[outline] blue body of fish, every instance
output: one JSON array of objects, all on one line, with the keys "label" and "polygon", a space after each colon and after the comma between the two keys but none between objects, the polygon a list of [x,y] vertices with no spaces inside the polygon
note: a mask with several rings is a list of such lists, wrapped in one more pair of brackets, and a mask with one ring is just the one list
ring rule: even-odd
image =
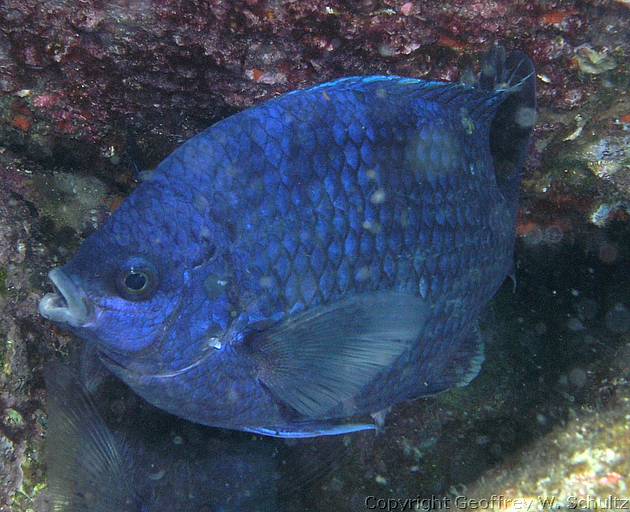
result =
[{"label": "blue body of fish", "polygon": [[312,436],[368,428],[349,419],[373,413],[400,402],[468,383],[478,372],[484,353],[477,323],[480,312],[511,271],[519,184],[535,115],[533,67],[525,55],[515,52],[507,58],[499,47],[487,56],[478,84],[471,86],[388,76],[346,78],[282,96],[227,118],[197,135],[163,161],[148,180],[140,185],[100,230],[87,239],[70,263],[50,273],[59,293],[47,295],[40,304],[42,315],[65,325],[94,345],[106,366],[149,402],[174,414],[204,424],[289,437]]}]

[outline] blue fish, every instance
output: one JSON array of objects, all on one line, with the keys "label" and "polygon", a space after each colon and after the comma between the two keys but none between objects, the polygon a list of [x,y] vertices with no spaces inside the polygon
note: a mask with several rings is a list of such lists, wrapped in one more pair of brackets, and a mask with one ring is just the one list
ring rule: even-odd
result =
[{"label": "blue fish", "polygon": [[148,402],[173,414],[203,424],[282,437],[309,437],[374,428],[369,416],[400,402],[468,384],[478,373],[484,356],[478,316],[512,269],[519,184],[535,119],[535,76],[532,61],[521,52],[507,53],[498,45],[486,56],[476,85],[435,82],[392,76],[351,77],[292,92],[224,119],[191,139],[165,159],[66,265],[48,273],[57,290],[40,300],[41,315],[66,327],[94,346],[101,361]]},{"label": "blue fish", "polygon": [[134,408],[134,414],[110,419],[113,401],[124,402],[124,395],[116,394],[115,400],[101,392],[92,397],[79,378],[70,367],[53,362],[46,369],[46,383],[48,394],[48,428],[47,439],[48,497],[54,510],[70,512],[157,512],[170,511],[193,512],[208,511],[235,512],[245,510],[278,511],[279,458],[269,439],[244,439],[244,435],[233,432],[226,434],[198,425],[187,423],[146,407]]}]

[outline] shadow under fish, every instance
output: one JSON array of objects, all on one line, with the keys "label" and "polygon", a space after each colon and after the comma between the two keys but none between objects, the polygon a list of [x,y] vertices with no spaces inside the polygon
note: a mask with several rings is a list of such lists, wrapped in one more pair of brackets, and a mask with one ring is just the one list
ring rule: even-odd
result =
[{"label": "shadow under fish", "polygon": [[478,325],[479,314],[512,270],[516,216],[521,175],[536,115],[534,66],[526,55],[494,46],[485,59],[476,85],[439,83],[393,76],[350,77],[284,95],[229,117],[197,135],[164,160],[98,231],[87,239],[71,262],[49,273],[57,291],[42,298],[39,309],[43,316],[68,328],[94,346],[100,360],[148,402],[171,413],[202,424],[283,437],[321,436],[374,428],[373,422],[347,418],[369,416],[400,402],[468,384],[479,373],[485,352]]}]

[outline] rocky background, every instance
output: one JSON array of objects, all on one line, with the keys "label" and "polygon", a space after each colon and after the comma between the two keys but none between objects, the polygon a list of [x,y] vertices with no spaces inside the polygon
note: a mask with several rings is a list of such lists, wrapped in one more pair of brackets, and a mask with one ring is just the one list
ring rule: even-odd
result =
[{"label": "rocky background", "polygon": [[630,270],[630,36],[630,5],[627,0],[556,1],[546,0],[309,1],[273,0],[214,1],[141,0],[0,1],[0,511],[46,511],[43,451],[46,421],[42,366],[48,359],[66,354],[75,342],[36,316],[37,299],[47,290],[46,270],[66,259],[134,187],[142,170],[152,168],[181,142],[222,117],[286,91],[346,75],[384,73],[453,81],[477,66],[477,58],[494,40],[529,53],[537,65],[540,113],[532,153],[524,183],[517,246],[517,288],[506,285],[487,314],[486,329],[490,352],[483,373],[469,388],[399,407],[389,416],[384,436],[358,435],[345,440],[351,454],[341,470],[314,483],[304,497],[304,510],[365,510],[365,497],[402,498],[462,495],[481,498],[495,494],[516,497],[556,496],[558,505],[570,506],[569,496],[626,496],[630,466]]}]

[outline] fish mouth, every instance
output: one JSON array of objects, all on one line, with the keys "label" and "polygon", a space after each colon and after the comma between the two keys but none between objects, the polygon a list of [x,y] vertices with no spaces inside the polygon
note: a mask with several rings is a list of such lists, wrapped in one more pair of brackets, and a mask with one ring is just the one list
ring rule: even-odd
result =
[{"label": "fish mouth", "polygon": [[75,327],[80,327],[84,326],[91,320],[92,314],[92,309],[86,295],[81,288],[76,285],[67,274],[65,274],[61,268],[55,268],[50,271],[48,276],[56,288],[56,292],[46,294],[39,302],[39,313],[44,317],[54,322],[66,324]]}]

